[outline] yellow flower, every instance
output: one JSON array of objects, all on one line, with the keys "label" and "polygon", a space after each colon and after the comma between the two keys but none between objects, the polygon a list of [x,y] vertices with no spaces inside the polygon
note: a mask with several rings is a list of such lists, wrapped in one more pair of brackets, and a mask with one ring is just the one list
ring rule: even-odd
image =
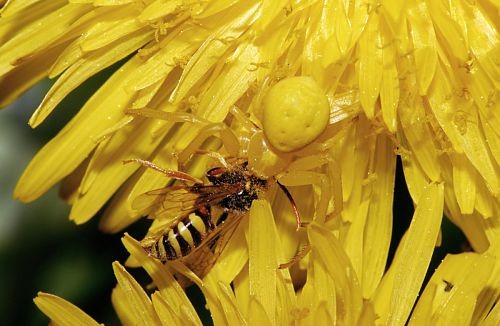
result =
[{"label": "yellow flower", "polygon": [[[500,147],[499,68],[498,1],[298,1],[90,0],[10,1],[3,5],[0,21],[0,105],[6,105],[44,76],[59,77],[29,122],[35,128],[55,109],[60,101],[89,77],[122,59],[123,64],[88,101],[70,123],[36,155],[22,176],[13,195],[21,200],[31,202],[64,178],[63,195],[72,206],[70,218],[77,223],[87,222],[110,200],[101,222],[102,230],[118,233],[141,216],[130,204],[140,194],[166,185],[165,176],[122,161],[133,158],[147,159],[166,169],[182,169],[199,178],[207,169],[209,156],[192,156],[200,149],[246,158],[255,173],[275,177],[291,188],[302,215],[315,222],[297,234],[293,216],[285,196],[271,192],[265,202],[256,201],[250,213],[249,226],[242,222],[217,265],[204,280],[210,290],[205,293],[216,325],[231,320],[264,321],[274,325],[303,318],[309,323],[325,320],[348,324],[363,323],[404,324],[412,312],[435,245],[439,243],[442,212],[463,231],[475,252],[446,258],[431,279],[411,315],[412,322],[495,321],[498,305],[493,307],[499,288]],[[282,131],[291,138],[274,138],[276,123],[264,119],[287,114],[266,114],[267,110],[281,110],[282,99],[269,97],[278,81],[308,75],[329,100],[330,118],[327,127],[312,126],[315,132],[306,140],[300,123],[309,115],[300,113]],[[397,154],[402,160],[407,184],[417,210],[389,271],[385,271],[391,237],[394,179]],[[135,284],[114,294],[118,314],[125,321],[143,317],[152,322],[161,319]],[[294,284],[300,285],[300,271],[306,270],[307,279],[299,292],[293,290],[288,272],[275,267],[290,258],[306,238],[313,248],[309,258],[295,266]],[[176,310],[169,314],[185,320],[186,311],[163,299]],[[275,232],[263,237],[265,222]],[[466,271],[475,271],[482,279],[467,277]],[[127,278],[123,272],[116,272],[119,284]],[[269,209],[272,203],[277,232]],[[283,153],[268,144],[280,144]]]},{"label": "yellow flower", "polygon": [[[443,185],[433,185],[426,188],[405,240],[399,247],[395,261],[371,299],[364,300],[360,282],[340,242],[334,234],[326,228],[314,223],[307,229],[312,245],[312,252],[307,267],[307,280],[299,291],[294,290],[289,270],[276,268],[282,257],[281,249],[283,245],[268,203],[263,200],[255,200],[250,213],[248,242],[242,237],[231,239],[243,243],[237,256],[221,256],[221,262],[202,280],[179,263],[170,264],[168,268],[146,254],[138,242],[127,235],[122,239],[134,262],[145,269],[152,279],[156,289],[150,298],[120,263],[114,262],[113,267],[118,283],[112,294],[112,302],[123,325],[178,325],[183,324],[198,325],[202,324],[192,305],[170,271],[177,271],[192,280],[203,292],[215,325],[331,325],[335,324],[358,325],[387,324],[403,325],[409,316],[426,268],[421,263],[430,259],[439,228],[443,200]],[[498,286],[498,263],[491,254],[499,251],[498,247],[485,254],[467,253],[446,257],[430,281],[411,315],[410,325],[424,325],[445,323],[497,325],[500,305],[494,303],[499,293],[493,290]],[[62,299],[41,292],[34,302],[48,317],[59,325],[88,325],[97,323],[79,309]],[[410,244],[423,233],[427,234],[415,247]],[[237,260],[238,270],[232,269]]]}]

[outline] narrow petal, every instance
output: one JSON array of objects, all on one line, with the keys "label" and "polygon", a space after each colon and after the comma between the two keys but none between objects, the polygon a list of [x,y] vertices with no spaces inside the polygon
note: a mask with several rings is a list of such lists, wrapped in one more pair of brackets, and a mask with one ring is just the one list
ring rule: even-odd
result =
[{"label": "narrow petal", "polygon": [[[472,318],[474,310],[477,306],[479,293],[486,288],[489,278],[492,274],[495,263],[494,257],[472,253],[465,253],[457,255],[448,255],[443,261],[433,275],[415,309],[414,316],[422,315],[422,309],[429,309],[423,305],[432,298],[432,310],[428,312],[428,316],[432,317],[431,324],[449,324],[451,325],[479,324],[479,319],[472,323]],[[486,312],[494,303],[495,299],[493,295],[490,301],[490,307],[486,306]],[[412,317],[412,322],[417,324],[417,319]],[[431,293],[434,288],[435,294]]]},{"label": "narrow petal", "polygon": [[37,127],[68,94],[89,78],[98,72],[123,58],[136,50],[146,43],[151,39],[153,33],[144,31],[129,36],[127,40],[103,51],[97,51],[90,54],[72,64],[57,80],[46,95],[44,99],[30,119],[29,123],[33,128]]},{"label": "narrow petal", "polygon": [[444,202],[443,193],[443,184],[430,184],[423,191],[409,228],[404,238],[401,242],[390,270],[386,275],[381,285],[375,298],[376,313],[381,317],[380,323],[391,325],[401,325],[405,323],[411,311],[426,273],[436,242],[440,228]]},{"label": "narrow petal", "polygon": [[453,167],[453,184],[457,200],[462,214],[471,214],[473,213],[476,200],[476,172],[474,168],[470,163],[464,154],[459,154],[451,156]]},{"label": "narrow petal", "polygon": [[334,319],[331,315],[336,312],[328,309],[329,308],[326,302],[322,302],[318,305],[316,310],[312,312],[314,323],[313,321],[313,325],[322,325],[320,324],[329,325],[335,325],[335,323]]},{"label": "narrow petal", "polygon": [[184,291],[175,279],[164,265],[156,259],[149,256],[147,254],[138,242],[127,234],[121,239],[125,247],[134,258],[137,259],[140,266],[146,270],[153,280],[154,283],[159,290],[158,294],[164,302],[176,316],[181,316],[181,308],[187,310],[194,319],[189,321],[193,324],[198,325],[202,324],[197,315],[191,303],[187,297]]},{"label": "narrow petal", "polygon": [[8,74],[0,77],[0,89],[2,90],[0,93],[0,108],[6,106],[11,103],[23,93],[33,86],[47,75],[54,58],[58,56],[67,44],[63,43],[52,48],[45,52],[40,53],[32,57],[30,61],[16,67]]},{"label": "narrow petal", "polygon": [[149,130],[155,123],[154,119],[137,119],[122,129],[122,132],[116,133],[107,141],[102,142],[95,151],[88,168],[85,176],[80,187],[80,195],[73,205],[69,218],[73,220],[78,224],[86,222],[97,213],[97,212],[132,173],[140,167],[136,164],[128,164],[124,165],[122,161],[133,158],[147,158],[160,142],[162,137],[151,140],[149,137]]},{"label": "narrow petal", "polygon": [[151,297],[154,309],[160,321],[163,326],[171,326],[178,325],[188,322],[188,325],[202,325],[200,324],[193,324],[191,319],[181,320],[180,318],[180,314],[174,312],[171,305],[167,303],[167,302],[159,292],[154,292]]},{"label": "narrow petal", "polygon": [[419,95],[425,95],[434,76],[437,62],[436,42],[436,36],[432,24],[429,24],[430,18],[427,6],[424,1],[414,1],[415,5],[408,9],[408,21],[410,25],[412,40],[415,48],[414,52],[416,72],[419,90]]},{"label": "narrow petal", "polygon": [[132,316],[135,324],[140,325],[160,325],[160,323],[152,305],[151,301],[140,285],[137,282],[125,269],[119,262],[113,262],[113,270],[118,282],[118,285],[123,293],[128,304],[131,310],[129,316]]},{"label": "narrow petal", "polygon": [[441,44],[445,45],[448,53],[450,53],[460,61],[465,62],[468,56],[468,43],[465,38],[462,30],[459,24],[454,20],[446,1],[434,1],[430,2],[426,2],[429,7],[429,12],[435,27],[443,36],[441,42]]},{"label": "narrow petal", "polygon": [[150,21],[154,22],[154,21],[169,15],[175,12],[183,4],[181,0],[170,0],[172,1],[154,0],[144,8],[141,13],[138,17],[138,20],[145,22]]},{"label": "narrow petal", "polygon": [[357,67],[359,79],[360,99],[364,111],[368,118],[373,118],[375,113],[375,104],[378,98],[382,80],[382,71],[383,67],[382,60],[382,51],[381,46],[382,42],[379,30],[379,16],[374,14],[366,25],[366,29],[361,35],[359,42],[359,66]]},{"label": "narrow petal", "polygon": [[413,311],[410,319],[408,324],[409,326],[418,325],[430,325],[432,321],[432,315],[433,303],[437,290],[436,284],[428,283],[425,290],[424,294],[420,297]]},{"label": "narrow petal", "polygon": [[243,219],[236,228],[229,241],[213,269],[219,280],[220,280],[225,284],[230,284],[242,270],[248,261],[248,250],[245,237],[245,231],[248,227],[248,219]]},{"label": "narrow petal", "polygon": [[12,70],[17,65],[23,61],[28,56],[43,48],[48,47],[52,42],[56,42],[63,34],[69,30],[72,23],[91,9],[91,7],[86,5],[72,4],[68,4],[43,17],[24,28],[22,33],[17,33],[14,37],[3,44],[0,48],[0,76]]},{"label": "narrow petal", "polygon": [[422,100],[419,98],[413,98],[415,99],[410,99],[398,108],[398,114],[403,132],[408,142],[409,148],[412,152],[412,160],[417,161],[429,179],[436,182],[441,181],[441,176],[440,165],[437,163],[439,159],[439,152],[435,145],[433,138],[428,135],[432,135],[432,131],[424,121],[426,121],[426,115]]},{"label": "narrow petal", "polygon": [[346,232],[345,238],[343,241],[346,252],[350,258],[350,262],[356,273],[361,277],[363,264],[363,237],[366,220],[370,202],[369,197],[371,190],[371,186],[370,181],[366,180],[370,177],[369,163],[374,154],[376,139],[375,137],[365,137],[365,131],[369,122],[365,119],[360,119],[358,127],[356,131],[355,158],[350,164],[353,166],[350,168],[354,170],[352,191],[348,200],[344,200],[344,209],[342,213],[342,220],[350,223],[350,227]]},{"label": "narrow petal", "polygon": [[375,164],[373,172],[376,178],[371,185],[371,195],[368,213],[364,228],[363,249],[362,285],[364,298],[371,298],[379,283],[384,273],[391,241],[393,213],[393,201],[395,180],[396,158],[393,153],[394,151],[394,145],[388,137],[380,135],[377,138],[376,148],[373,154],[375,158]]},{"label": "narrow petal", "polygon": [[[249,275],[250,281],[249,286],[250,296],[254,298],[258,303],[258,305],[263,307],[269,320],[273,323],[275,319],[277,287],[277,268],[279,264],[276,255],[274,243],[275,239],[275,226],[272,212],[268,202],[264,200],[255,200],[250,211],[249,222],[249,236],[248,240],[249,260]],[[250,319],[250,324],[253,324],[252,319]],[[250,305],[252,308],[252,301]]]},{"label": "narrow petal", "polygon": [[389,131],[394,133],[396,130],[396,110],[399,103],[400,91],[398,70],[396,66],[396,55],[395,46],[391,43],[390,32],[385,24],[381,24],[380,27],[382,35],[382,77],[380,89],[380,100],[383,120]]},{"label": "narrow petal", "polygon": [[36,199],[73,170],[83,161],[96,146],[95,137],[100,136],[102,132],[115,124],[124,116],[123,111],[134,93],[127,93],[123,87],[128,78],[133,78],[139,60],[130,60],[107,81],[92,97],[66,127],[54,138],[37,153],[28,166],[19,180],[13,196],[27,202]]},{"label": "narrow petal", "polygon": [[218,22],[221,26],[208,37],[193,55],[184,69],[177,86],[171,96],[171,101],[178,101],[184,98],[190,89],[204,77],[221,58],[223,55],[232,44],[231,40],[239,38],[247,29],[258,7],[256,3],[247,8],[245,7],[239,12],[232,12],[227,17],[231,19],[228,23]]},{"label": "narrow petal", "polygon": [[58,325],[65,326],[73,326],[100,325],[97,322],[77,307],[69,302],[59,297],[47,293],[39,292],[34,301],[38,308],[54,322]]},{"label": "narrow petal", "polygon": [[[321,309],[329,310],[330,318],[332,321],[331,326],[343,320],[345,312],[341,310],[337,311],[337,307],[343,304],[342,300],[336,292],[335,282],[331,275],[327,270],[317,253],[314,249],[310,255],[310,267],[308,268],[307,279],[299,298],[300,306],[302,310],[310,312],[304,319],[304,324],[315,324],[317,316],[317,311],[320,310],[319,314],[321,314]],[[324,309],[320,307],[324,305]]]},{"label": "narrow petal", "polygon": [[133,326],[137,325],[135,318],[133,315],[133,311],[131,307],[129,302],[127,301],[127,297],[124,290],[119,286],[117,285],[112,291],[111,295],[111,299],[114,309],[117,314],[120,321],[123,325],[129,326]]},{"label": "narrow petal", "polygon": [[270,320],[265,308],[260,302],[259,300],[252,296],[250,298],[248,310],[248,321],[249,325],[255,325],[270,326],[275,324],[270,321]]},{"label": "narrow petal", "polygon": [[219,290],[219,297],[220,303],[225,313],[226,319],[229,325],[243,325],[241,326],[248,325],[242,314],[237,307],[235,297],[230,286],[225,284],[222,281],[217,283]]},{"label": "narrow petal", "polygon": [[362,298],[360,285],[356,274],[339,240],[334,236],[332,232],[319,225],[312,223],[308,231],[309,239],[311,243],[313,250],[318,253],[318,257],[332,279],[335,280],[335,285],[337,305],[343,307],[343,310],[337,312],[337,317],[338,323],[342,323],[347,325],[354,324],[359,317],[362,309]]}]

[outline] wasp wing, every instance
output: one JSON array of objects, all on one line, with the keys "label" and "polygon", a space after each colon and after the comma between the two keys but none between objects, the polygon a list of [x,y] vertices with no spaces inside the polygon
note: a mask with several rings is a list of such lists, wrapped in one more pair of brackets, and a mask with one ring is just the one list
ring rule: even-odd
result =
[{"label": "wasp wing", "polygon": [[215,229],[211,233],[195,250],[185,257],[181,258],[182,262],[194,272],[198,277],[203,278],[210,270],[214,265],[218,259],[234,233],[241,220],[246,215],[242,213],[236,213],[230,215],[227,220]]},{"label": "wasp wing", "polygon": [[188,214],[204,206],[210,206],[218,203],[227,197],[241,190],[245,186],[238,183],[237,184],[209,185],[196,184],[192,186],[180,186],[166,187],[150,191],[136,197],[132,203],[132,208],[142,214],[154,219],[160,219],[175,220]]}]

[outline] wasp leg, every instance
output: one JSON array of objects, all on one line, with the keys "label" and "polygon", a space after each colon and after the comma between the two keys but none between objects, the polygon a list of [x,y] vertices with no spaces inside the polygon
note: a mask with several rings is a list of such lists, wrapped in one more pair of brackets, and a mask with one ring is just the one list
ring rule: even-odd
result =
[{"label": "wasp leg", "polygon": [[299,249],[292,259],[286,263],[280,264],[278,268],[281,269],[286,269],[292,266],[301,260],[310,252],[311,248],[310,244],[307,244],[305,245]]}]

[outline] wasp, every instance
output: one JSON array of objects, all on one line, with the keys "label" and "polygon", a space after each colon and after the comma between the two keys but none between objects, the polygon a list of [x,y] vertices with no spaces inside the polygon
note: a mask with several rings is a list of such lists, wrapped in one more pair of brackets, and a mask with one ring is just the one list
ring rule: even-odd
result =
[{"label": "wasp", "polygon": [[213,168],[206,172],[206,183],[183,172],[163,169],[150,162],[138,159],[125,161],[125,163],[135,162],[158,171],[169,177],[182,181],[184,184],[165,187],[147,192],[134,199],[132,204],[133,208],[149,215],[150,218],[167,220],[166,226],[154,235],[146,238],[141,243],[142,247],[147,251],[149,255],[163,262],[182,259],[189,257],[202,248],[207,248],[212,254],[217,255],[222,251],[223,244],[227,243],[235,228],[241,220],[249,211],[253,201],[258,198],[269,189],[273,182],[277,183],[290,201],[299,224],[300,217],[295,203],[287,188],[273,178],[265,179],[256,175],[248,169],[246,161]]}]

